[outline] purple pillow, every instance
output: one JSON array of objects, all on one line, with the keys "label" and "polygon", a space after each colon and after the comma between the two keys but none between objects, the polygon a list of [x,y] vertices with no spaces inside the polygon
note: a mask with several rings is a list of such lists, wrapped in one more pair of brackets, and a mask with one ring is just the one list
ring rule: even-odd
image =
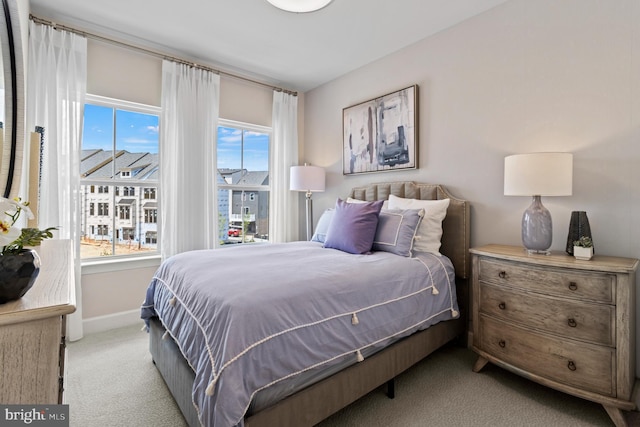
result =
[{"label": "purple pillow", "polygon": [[372,247],[377,228],[379,215],[383,202],[382,200],[373,202],[359,203],[348,203],[338,198],[336,202],[334,214],[328,229],[324,246],[326,248],[332,248],[355,254],[361,254],[370,252]]}]

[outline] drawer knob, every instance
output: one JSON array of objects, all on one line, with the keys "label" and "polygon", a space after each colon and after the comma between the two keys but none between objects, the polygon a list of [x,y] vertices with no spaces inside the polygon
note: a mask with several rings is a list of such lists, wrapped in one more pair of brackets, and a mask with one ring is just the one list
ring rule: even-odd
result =
[{"label": "drawer knob", "polygon": [[501,310],[505,310],[506,308],[506,304],[504,302],[500,302],[498,306]]},{"label": "drawer knob", "polygon": [[569,370],[574,371],[577,369],[577,368],[574,362],[570,360],[571,361],[569,361],[567,366]]},{"label": "drawer knob", "polygon": [[578,287],[576,282],[570,282],[568,288],[572,291],[576,291]]},{"label": "drawer knob", "polygon": [[500,271],[498,275],[500,278],[505,279],[507,278],[507,274],[506,271]]},{"label": "drawer knob", "polygon": [[506,346],[506,342],[504,340],[500,340],[498,343],[498,344],[501,348],[505,348]]},{"label": "drawer knob", "polygon": [[569,318],[568,321],[568,326],[573,328],[577,327],[577,323],[574,318]]}]

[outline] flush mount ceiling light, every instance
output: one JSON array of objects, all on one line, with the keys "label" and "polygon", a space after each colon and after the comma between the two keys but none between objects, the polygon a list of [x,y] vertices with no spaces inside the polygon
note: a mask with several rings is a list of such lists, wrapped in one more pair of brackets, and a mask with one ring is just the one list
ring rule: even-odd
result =
[{"label": "flush mount ceiling light", "polygon": [[313,12],[323,8],[334,0],[266,0],[274,6],[278,8],[289,12],[300,13]]}]

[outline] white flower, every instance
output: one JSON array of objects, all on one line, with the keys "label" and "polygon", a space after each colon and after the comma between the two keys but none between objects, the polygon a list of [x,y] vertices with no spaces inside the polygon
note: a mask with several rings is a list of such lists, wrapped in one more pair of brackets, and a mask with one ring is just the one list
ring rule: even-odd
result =
[{"label": "white flower", "polygon": [[45,230],[40,230],[36,228],[28,228],[22,229],[14,226],[24,211],[30,220],[34,217],[28,202],[23,202],[19,197],[12,200],[0,197],[0,255],[11,253],[17,253],[22,250],[25,245],[31,245],[38,244],[43,239],[53,237],[52,230],[56,230],[58,227],[51,227]]},{"label": "white flower", "polygon": [[12,200],[0,197],[0,212],[4,212],[8,216],[13,219],[17,220],[19,216],[14,216],[22,211],[27,214],[28,219],[33,219],[34,215],[29,207],[29,202],[22,202],[20,198],[17,198]]},{"label": "white flower", "polygon": [[4,221],[0,221],[0,246],[5,246],[12,243],[14,241],[21,235],[21,231],[19,228],[11,226],[10,222]]}]

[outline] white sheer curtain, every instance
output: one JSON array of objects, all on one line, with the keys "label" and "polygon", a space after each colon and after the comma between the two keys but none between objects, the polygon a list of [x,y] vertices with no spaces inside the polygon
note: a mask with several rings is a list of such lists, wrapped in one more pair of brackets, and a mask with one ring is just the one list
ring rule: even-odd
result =
[{"label": "white sheer curtain", "polygon": [[299,193],[289,190],[290,167],[298,164],[297,102],[298,97],[279,91],[273,91],[272,128],[272,152],[270,174],[271,185],[270,216],[270,238],[272,242],[286,242],[298,239],[298,211]]},{"label": "white sheer curtain", "polygon": [[[80,266],[80,157],[82,128],[86,83],[87,39],[69,32],[55,30],[51,27],[30,22],[29,54],[27,86],[27,130],[34,131],[34,126],[43,126],[44,132],[38,218],[38,226],[42,228],[58,226],[57,237],[74,241],[74,254],[76,301],[76,310],[67,320],[68,329],[66,337],[73,341],[82,338],[82,300]],[[28,162],[27,149],[24,160]]]},{"label": "white sheer curtain", "polygon": [[188,250],[213,248],[218,235],[215,137],[219,112],[220,76],[214,73],[165,60],[163,64],[160,160],[161,164],[160,190],[161,220],[161,251],[163,259]]}]

